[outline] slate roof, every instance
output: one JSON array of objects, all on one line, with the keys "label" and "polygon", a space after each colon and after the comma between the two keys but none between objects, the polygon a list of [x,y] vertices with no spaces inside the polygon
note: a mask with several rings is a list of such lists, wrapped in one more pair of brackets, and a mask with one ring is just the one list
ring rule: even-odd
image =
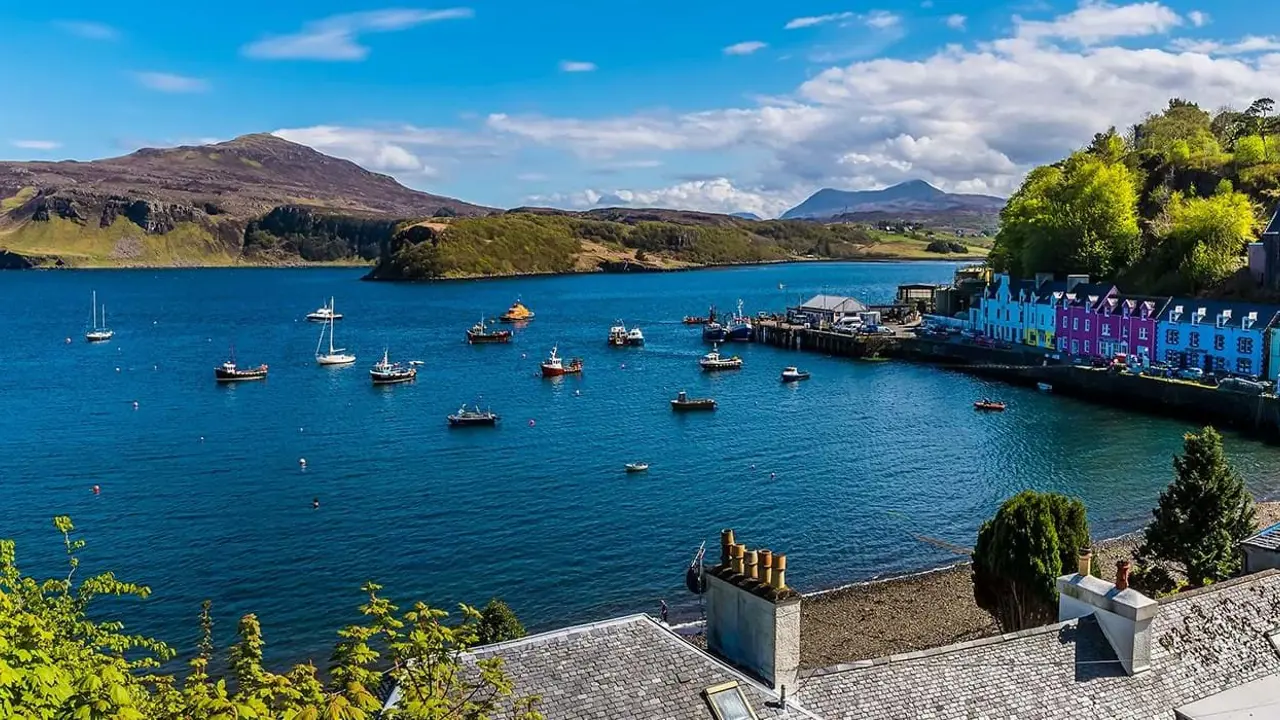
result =
[{"label": "slate roof", "polygon": [[1269,550],[1280,550],[1280,522],[1264,529],[1255,535],[1243,541],[1243,544],[1262,549]]},{"label": "slate roof", "polygon": [[[1251,312],[1257,312],[1257,319],[1253,329],[1259,331],[1269,327],[1280,313],[1280,306],[1209,300],[1197,298],[1173,298],[1166,306],[1165,311],[1158,319],[1164,322],[1175,322],[1181,325],[1189,325],[1193,314],[1200,308],[1205,308],[1206,312],[1200,323],[1212,327],[1216,327],[1216,319],[1223,310],[1233,311],[1227,326],[1241,327],[1242,321]],[[1183,312],[1178,320],[1171,319],[1178,306],[1182,306]]]},{"label": "slate roof", "polygon": [[1047,280],[1036,289],[1036,300],[1037,304],[1052,304],[1055,300],[1055,294],[1065,294],[1068,284],[1064,281]]},{"label": "slate roof", "polygon": [[[1113,285],[1101,283],[1079,283],[1067,295],[1069,305],[1075,307],[1094,306],[1115,289]],[[1089,298],[1094,298],[1094,303],[1089,303]]]},{"label": "slate roof", "polygon": [[806,709],[825,719],[925,718],[940,720],[978,718],[1034,720],[1065,718],[1172,719],[1176,708],[1233,687],[1280,672],[1280,654],[1265,635],[1280,625],[1280,572],[1268,571],[1163,600],[1152,623],[1151,669],[1134,676],[1126,675],[1093,616],[1027,631],[816,671],[801,679],[796,696]]},{"label": "slate roof", "polygon": [[867,311],[867,306],[855,298],[821,294],[815,296],[800,306],[801,310],[820,310],[849,313]]},{"label": "slate roof", "polygon": [[773,692],[690,644],[645,615],[634,615],[594,624],[579,626],[477,649],[473,655],[483,658],[498,656],[503,659],[505,671],[514,684],[516,696],[541,695],[537,709],[550,720],[715,720],[703,693],[706,688],[735,680],[759,719],[813,719],[812,715],[794,707],[782,710]]}]

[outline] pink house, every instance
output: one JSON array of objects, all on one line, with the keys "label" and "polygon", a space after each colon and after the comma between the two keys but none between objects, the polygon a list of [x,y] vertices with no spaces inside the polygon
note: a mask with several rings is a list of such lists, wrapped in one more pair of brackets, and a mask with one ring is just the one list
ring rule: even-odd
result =
[{"label": "pink house", "polygon": [[1113,299],[1118,295],[1118,291],[1112,284],[1080,283],[1057,299],[1056,317],[1058,350],[1069,355],[1090,357],[1103,355],[1100,345],[1101,338],[1100,307],[1107,301]]},{"label": "pink house", "polygon": [[1059,308],[1059,349],[1073,355],[1110,358],[1119,353],[1156,360],[1157,321],[1172,298],[1129,295],[1120,294],[1116,288],[1103,285],[1079,286],[1073,297],[1067,296]]}]

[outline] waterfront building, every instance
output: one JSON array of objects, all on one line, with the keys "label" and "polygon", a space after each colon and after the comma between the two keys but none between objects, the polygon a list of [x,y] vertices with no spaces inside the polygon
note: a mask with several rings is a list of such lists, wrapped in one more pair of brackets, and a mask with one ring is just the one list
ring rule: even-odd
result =
[{"label": "waterfront building", "polygon": [[980,304],[973,313],[974,328],[985,336],[1010,343],[1023,343],[1029,321],[1027,307],[1035,301],[1035,281],[1011,279],[1007,273],[1001,273],[984,291]]},{"label": "waterfront building", "polygon": [[1108,283],[1094,283],[1080,282],[1071,287],[1057,302],[1055,312],[1058,328],[1056,339],[1059,351],[1074,356],[1097,357],[1103,354],[1100,347],[1101,331],[1099,319],[1102,304],[1118,295],[1117,287]]},{"label": "waterfront building", "polygon": [[1169,297],[1155,297],[1118,294],[1103,299],[1094,319],[1098,327],[1097,356],[1109,358],[1119,353],[1136,356],[1147,361],[1156,360],[1157,320],[1171,301]]},{"label": "waterfront building", "polygon": [[[1128,585],[1128,565],[1117,569],[1116,584],[1090,574],[1087,555],[1075,572],[1058,577],[1058,623],[879,659],[846,662],[822,668],[801,668],[801,597],[785,585],[785,557],[744,548],[727,530],[718,563],[703,568],[707,650],[702,650],[647,616],[635,615],[558,630],[474,650],[462,660],[474,669],[475,660],[501,658],[516,697],[539,695],[538,711],[556,720],[727,720],[731,718],[814,720],[933,718],[940,720],[983,718],[1244,718],[1222,710],[1233,706],[1254,712],[1247,717],[1276,717],[1280,710],[1280,638],[1275,607],[1280,606],[1280,571],[1271,570],[1154,601]],[[940,612],[940,608],[921,606],[914,613]],[[385,705],[394,706],[399,697],[393,689]]]},{"label": "waterfront building", "polygon": [[1072,281],[1054,281],[1051,274],[1037,274],[1037,285],[1033,301],[1027,305],[1027,313],[1030,320],[1026,329],[1024,343],[1031,346],[1049,349],[1056,349],[1057,317],[1057,305],[1068,289],[1074,286]]},{"label": "waterfront building", "polygon": [[1280,307],[1195,299],[1175,298],[1168,303],[1157,324],[1157,351],[1162,361],[1177,367],[1198,368],[1208,371],[1252,377],[1263,377],[1268,350],[1269,331],[1275,324]]},{"label": "waterfront building", "polygon": [[846,316],[858,316],[868,310],[867,306],[856,298],[832,295],[821,294],[813,297],[796,307],[788,308],[788,319],[798,324],[807,323],[814,327],[825,327]]}]

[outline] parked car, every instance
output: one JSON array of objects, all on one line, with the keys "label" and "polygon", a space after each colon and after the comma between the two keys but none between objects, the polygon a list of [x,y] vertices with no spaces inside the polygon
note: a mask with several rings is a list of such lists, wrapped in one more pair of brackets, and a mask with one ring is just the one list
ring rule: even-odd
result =
[{"label": "parked car", "polygon": [[1236,377],[1227,377],[1218,382],[1218,390],[1234,392],[1252,395],[1259,395],[1266,391],[1267,387],[1265,383],[1245,379]]},{"label": "parked car", "polygon": [[1194,367],[1180,369],[1176,373],[1176,377],[1187,380],[1200,380],[1204,377],[1204,373],[1203,369]]},{"label": "parked car", "polygon": [[1099,357],[1094,357],[1090,359],[1090,367],[1099,368],[1106,368],[1112,363],[1107,358]]}]

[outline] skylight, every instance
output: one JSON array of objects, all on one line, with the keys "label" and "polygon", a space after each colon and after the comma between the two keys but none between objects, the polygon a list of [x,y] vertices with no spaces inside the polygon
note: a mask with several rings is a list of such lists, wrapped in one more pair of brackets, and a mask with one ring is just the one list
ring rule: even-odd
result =
[{"label": "skylight", "polygon": [[739,688],[737,682],[733,681],[707,688],[704,692],[716,720],[757,720],[756,715]]}]

